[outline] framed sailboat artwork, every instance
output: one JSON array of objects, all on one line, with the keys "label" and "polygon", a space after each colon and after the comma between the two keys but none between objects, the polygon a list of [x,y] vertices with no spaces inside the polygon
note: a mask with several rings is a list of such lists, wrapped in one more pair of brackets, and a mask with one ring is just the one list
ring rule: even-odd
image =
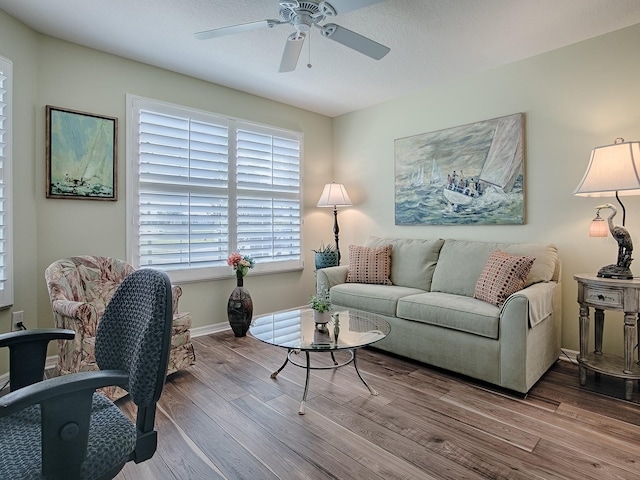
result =
[{"label": "framed sailboat artwork", "polygon": [[395,140],[395,225],[489,225],[524,224],[524,113],[511,115]]},{"label": "framed sailboat artwork", "polygon": [[46,198],[53,198],[103,200],[117,200],[117,118],[60,108],[48,105],[46,109]]}]

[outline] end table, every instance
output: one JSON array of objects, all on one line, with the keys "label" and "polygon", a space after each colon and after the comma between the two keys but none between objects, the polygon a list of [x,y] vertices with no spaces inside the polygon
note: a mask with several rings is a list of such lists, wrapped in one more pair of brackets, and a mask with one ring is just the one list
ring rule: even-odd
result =
[{"label": "end table", "polygon": [[[578,301],[580,305],[579,326],[580,352],[578,357],[580,385],[586,385],[586,371],[590,370],[625,380],[625,400],[631,400],[632,396],[634,381],[640,380],[640,358],[634,356],[634,350],[640,343],[640,331],[638,327],[640,315],[640,279],[622,280],[597,277],[595,274],[578,274],[573,276],[578,284]],[[624,344],[623,357],[602,353],[602,346],[605,314],[604,310],[624,311],[624,322],[623,326]],[[589,337],[590,307],[594,308],[595,330],[594,334],[595,348],[594,353],[589,353]]]}]

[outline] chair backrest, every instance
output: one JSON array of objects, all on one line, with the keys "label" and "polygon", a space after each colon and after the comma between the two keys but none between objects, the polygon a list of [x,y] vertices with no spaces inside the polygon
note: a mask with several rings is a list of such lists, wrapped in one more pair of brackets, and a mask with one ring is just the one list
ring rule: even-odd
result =
[{"label": "chair backrest", "polygon": [[129,381],[128,390],[134,403],[139,407],[146,407],[155,403],[159,398],[165,381],[169,354],[172,319],[172,300],[170,280],[164,272],[150,269],[142,269],[133,272],[124,279],[108,305],[98,326],[95,349],[96,360],[101,370],[123,370],[129,372]]},{"label": "chair backrest", "polygon": [[45,277],[49,291],[50,299],[52,303],[57,300],[67,300],[92,303],[95,307],[99,318],[123,279],[134,271],[133,266],[121,260],[109,257],[85,255],[81,255],[58,260],[50,265],[45,272]]}]

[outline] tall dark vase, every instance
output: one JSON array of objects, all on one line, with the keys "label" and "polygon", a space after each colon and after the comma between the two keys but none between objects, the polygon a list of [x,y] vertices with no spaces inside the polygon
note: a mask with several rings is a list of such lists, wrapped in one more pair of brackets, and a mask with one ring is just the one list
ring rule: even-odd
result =
[{"label": "tall dark vase", "polygon": [[236,337],[244,337],[249,328],[252,319],[253,305],[251,297],[248,291],[243,285],[243,276],[237,271],[237,285],[229,297],[227,312],[230,325]]}]

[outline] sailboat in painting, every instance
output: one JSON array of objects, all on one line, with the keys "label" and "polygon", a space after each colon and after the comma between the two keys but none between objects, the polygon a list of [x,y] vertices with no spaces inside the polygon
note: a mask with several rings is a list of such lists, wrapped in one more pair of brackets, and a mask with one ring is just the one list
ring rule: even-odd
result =
[{"label": "sailboat in painting", "polygon": [[499,119],[495,127],[490,147],[480,173],[477,177],[466,178],[454,176],[450,178],[443,190],[443,196],[455,210],[471,204],[491,190],[504,194],[510,192],[521,172],[522,162],[522,134],[520,120],[516,115]]}]

